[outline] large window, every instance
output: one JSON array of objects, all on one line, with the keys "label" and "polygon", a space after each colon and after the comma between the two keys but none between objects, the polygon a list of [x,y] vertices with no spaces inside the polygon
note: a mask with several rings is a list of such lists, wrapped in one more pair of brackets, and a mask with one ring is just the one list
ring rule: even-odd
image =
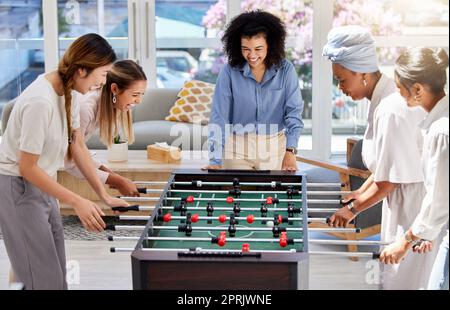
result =
[{"label": "large window", "polygon": [[41,0],[17,0],[13,1],[0,1],[0,105],[0,115],[3,107],[8,101],[16,97],[40,74],[44,71],[43,45],[42,6]]},{"label": "large window", "polygon": [[351,136],[361,137],[366,127],[367,101],[355,102],[341,94],[333,83],[330,62],[320,55],[328,32],[335,25],[358,24],[370,28],[374,35],[378,46],[380,67],[382,72],[392,76],[393,63],[401,48],[412,46],[448,47],[449,0],[206,0],[18,0],[12,1],[0,0],[0,111],[3,104],[16,97],[39,73],[56,68],[60,56],[74,39],[83,34],[93,32],[103,35],[112,44],[120,59],[129,58],[137,60],[146,71],[150,87],[169,88],[179,88],[186,80],[195,79],[215,83],[219,72],[226,60],[222,51],[221,37],[226,24],[241,12],[246,10],[263,9],[275,14],[283,20],[287,28],[288,36],[286,49],[288,57],[295,65],[305,105],[303,116],[305,128],[299,142],[301,155],[328,158],[331,153],[345,152],[345,140]]},{"label": "large window", "polygon": [[[184,0],[180,1],[166,0],[157,0],[155,4],[155,28],[157,47],[156,57],[157,81],[157,86],[167,88],[180,88],[186,80],[197,79],[208,82],[215,83],[220,67],[214,68],[221,55],[219,48],[208,48],[208,41],[217,37],[219,27],[216,27],[218,22],[225,21],[226,9],[224,1],[210,0]],[[221,15],[212,17],[213,11]],[[215,40],[213,45],[218,46]]]},{"label": "large window", "polygon": [[82,1],[70,0],[58,0],[58,20],[59,42],[59,54],[61,56],[73,40],[82,35],[89,33],[97,33],[105,37],[113,47],[119,59],[124,59],[128,58],[128,4],[127,0],[86,0]]},{"label": "large window", "polygon": [[[371,30],[377,41],[380,71],[392,78],[395,60],[404,48],[411,45],[438,46],[443,43],[432,37],[441,35],[448,36],[449,32],[449,5],[447,0],[432,0],[428,1],[410,0],[334,0],[334,15],[333,26],[339,26],[353,24],[363,25]],[[356,102],[342,94],[334,82],[332,96],[332,132],[333,136],[331,147],[332,153],[345,152],[346,146],[345,141],[347,137],[362,137],[364,133],[367,123],[366,119],[368,106],[368,100],[363,100]]]}]

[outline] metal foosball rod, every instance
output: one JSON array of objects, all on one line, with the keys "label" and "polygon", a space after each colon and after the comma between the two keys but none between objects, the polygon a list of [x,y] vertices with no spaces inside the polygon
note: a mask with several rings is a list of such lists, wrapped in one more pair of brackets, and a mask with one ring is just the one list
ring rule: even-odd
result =
[{"label": "metal foosball rod", "polygon": [[[133,206],[121,207],[112,207],[113,211],[123,212],[132,211],[152,211],[156,209],[156,206],[151,206],[131,205]],[[308,209],[308,213],[333,213],[337,211],[337,208],[316,208],[312,209]],[[186,211],[206,211],[206,207],[186,207]],[[288,208],[267,208],[267,212],[279,212],[288,211]],[[214,211],[233,211],[233,208],[229,207],[214,207]],[[239,209],[242,211],[261,211],[261,208],[243,207]],[[163,210],[169,210],[179,212],[175,210],[177,206],[161,206],[160,209]],[[297,211],[302,211],[299,207]]]},{"label": "metal foosball rod", "polygon": [[[255,232],[255,231],[262,232],[272,232],[274,228],[266,227],[252,227],[254,228],[247,227],[243,227],[236,225],[236,232],[242,231],[246,231]],[[195,226],[191,226],[193,232],[198,231],[225,231],[229,228],[227,227],[209,227]],[[181,231],[179,230],[184,228],[180,227],[181,226],[187,226],[185,223],[184,225],[174,226],[153,226],[151,227],[155,230],[164,230]],[[304,228],[278,227],[280,231],[295,232],[302,232]]]},{"label": "metal foosball rod", "polygon": [[[146,248],[138,249],[147,252],[167,252],[190,253],[233,253],[237,254],[248,253],[293,253],[298,252],[294,249],[286,250],[250,250],[247,252],[242,252],[242,250],[220,249],[203,249],[199,247],[194,249],[188,248],[164,248],[166,249],[158,248]],[[109,251],[113,253],[124,252],[132,252],[136,249],[132,248],[111,247]]]},{"label": "metal foosball rod", "polygon": [[[354,257],[374,259],[378,259],[380,254],[376,252],[344,252],[322,251],[309,251],[308,254],[313,255],[341,256],[344,257]],[[201,249],[192,251],[192,249],[184,248],[175,249],[175,248],[170,249],[148,248],[143,248],[139,250],[146,252],[159,252],[163,251],[174,252],[195,253],[199,252],[202,253],[220,253],[224,252],[239,253],[243,252],[240,250],[235,250],[205,249]],[[251,250],[246,253],[291,253],[296,252],[295,250]],[[111,247],[110,250],[111,253],[126,253],[133,252],[136,248],[131,248]]]},{"label": "metal foosball rod", "polygon": [[[199,248],[194,250],[186,248],[173,248],[169,249],[151,248],[143,248],[142,251],[147,252],[160,252],[164,251],[168,252],[189,253],[225,253],[223,252],[231,253],[235,253],[239,254],[243,252],[240,250],[231,250],[209,249],[203,249]],[[376,252],[343,252],[321,251],[309,251],[308,253],[311,255],[326,255],[331,256],[354,257],[374,259],[378,259],[380,254]],[[295,253],[297,250],[250,250],[245,253]],[[136,248],[131,248],[111,247],[110,250],[111,253],[126,253],[133,252]]]},{"label": "metal foosball rod", "polygon": [[349,252],[319,251],[309,251],[308,253],[311,255],[320,255],[331,256],[352,257],[375,259],[379,259],[380,253],[376,252]]},{"label": "metal foosball rod", "polygon": [[[202,237],[145,237],[144,240],[151,241],[177,241],[200,242],[211,242],[217,237],[208,237],[210,238]],[[247,238],[231,237],[227,237],[226,242],[240,242],[249,243],[247,242],[278,243],[280,238]],[[140,239],[140,237],[132,237],[112,236],[108,236],[108,241],[136,241]],[[303,239],[300,238],[296,240],[295,238],[291,240],[295,243],[303,243]]]},{"label": "metal foosball rod", "polygon": [[[178,201],[182,201],[191,197],[192,197],[192,201],[188,201],[189,204],[195,201],[219,202],[225,202],[229,203],[238,202],[266,202],[267,198],[253,199],[251,198],[235,198],[231,197],[223,198],[196,198],[189,196],[185,198],[179,197],[165,197],[161,200]],[[136,201],[140,202],[151,201],[159,201],[161,197],[134,197],[122,196],[118,198],[128,201]],[[274,205],[278,202],[302,202],[302,199],[281,199],[269,197],[268,198],[272,198]],[[338,202],[340,200],[335,200]]]},{"label": "metal foosball rod", "polygon": [[[265,217],[257,217],[250,215],[246,217],[234,217],[234,220],[245,221],[250,224],[256,221],[277,221],[278,223],[282,222],[284,223],[288,222],[303,221],[303,218],[299,217],[290,218],[290,217],[275,218]],[[224,223],[229,221],[232,219],[228,216],[224,215],[216,216],[217,217],[209,216],[196,216],[196,214],[193,214],[191,219],[193,223],[200,221],[218,221]],[[150,216],[132,216],[122,215],[118,217],[121,220],[127,220],[146,221],[150,219]],[[167,214],[157,219],[165,222],[169,222],[172,220],[186,220],[188,216],[174,216]]]},{"label": "metal foosball rod", "polygon": [[[337,245],[347,245],[370,246],[375,245],[381,246],[391,244],[388,242],[377,241],[363,240],[339,240],[317,239],[309,239],[307,243],[312,244]],[[198,237],[146,237],[143,239],[150,241],[172,241],[209,242],[214,238]],[[272,239],[268,238],[250,238],[228,237],[226,241],[237,242],[279,242],[279,239],[275,238]],[[109,241],[136,241],[141,238],[138,236],[115,236],[109,235],[108,238]],[[295,243],[299,243],[303,242],[303,239],[293,239]]]},{"label": "metal foosball rod", "polygon": [[[212,182],[195,180],[190,182],[186,181],[185,182],[177,181],[169,183],[173,185],[189,185],[198,187],[202,187],[203,185],[212,186],[231,186],[236,185],[236,183],[230,182]],[[243,186],[270,186],[271,188],[275,188],[281,186],[286,186],[301,187],[303,183],[287,183],[275,181],[269,182],[239,182],[238,185]],[[340,188],[345,185],[342,183],[307,183],[307,187],[324,188],[335,187]],[[151,186],[164,186],[168,184],[168,182],[164,181],[136,181],[134,182],[136,185]]]},{"label": "metal foosball rod", "polygon": [[[218,202],[225,202],[230,204],[236,202],[265,202],[269,204],[275,204],[286,202],[302,202],[302,199],[281,199],[269,197],[261,199],[241,198],[235,198],[231,197],[223,198],[195,198],[191,196],[186,198],[178,197],[166,197],[162,198],[158,197],[136,197],[120,196],[119,198],[126,201],[133,202],[155,202],[160,200],[177,201],[182,201],[188,198],[192,197],[192,201],[188,201],[189,204],[195,201]],[[342,200],[333,199],[325,200],[327,199],[307,199],[307,204],[342,204]],[[269,198],[272,202],[268,203]]]},{"label": "metal foosball rod", "polygon": [[[361,228],[333,228],[308,228],[308,231],[315,232],[326,232],[359,233]],[[129,225],[107,225],[105,230],[117,231],[130,230],[144,230],[146,226],[140,225],[135,225],[137,226]],[[267,227],[257,227],[253,228],[245,227],[236,227],[236,232],[241,231],[258,231],[273,232],[275,225],[273,228]],[[192,226],[192,231],[223,231],[229,229],[226,227],[200,227]],[[180,231],[180,226],[152,226],[153,229],[158,230],[173,230]],[[286,230],[287,231],[303,231],[303,228],[278,227],[280,231]]]},{"label": "metal foosball rod", "polygon": [[[250,224],[254,221],[264,221],[268,222],[271,221],[275,222],[275,219],[279,223],[293,222],[298,221],[303,221],[303,218],[299,217],[295,218],[283,217],[282,220],[268,217],[252,217],[246,216],[248,217],[236,217],[233,219],[240,221],[245,221]],[[230,221],[230,217],[226,217],[225,215],[222,215],[218,217],[200,216],[195,218],[192,222],[196,222],[200,220],[203,221],[209,221],[216,220],[223,223],[229,221]],[[150,216],[134,216],[132,215],[130,216],[123,215],[118,217],[120,220],[141,221],[146,221],[150,219]],[[165,222],[169,222],[172,220],[185,220],[188,218],[185,216],[173,216],[171,215],[169,219],[160,219]],[[307,218],[307,222],[320,222],[327,223],[329,219],[327,218]]]},{"label": "metal foosball rod", "polygon": [[[307,194],[312,196],[319,195],[346,195],[352,193],[348,191],[308,191]],[[225,194],[234,195],[237,193],[233,190],[195,190],[195,193],[208,194]],[[288,194],[288,191],[247,191],[243,190],[238,192],[241,194],[262,194],[266,195],[271,194]],[[138,188],[138,191],[142,194],[157,194],[165,191],[162,189],[158,189]],[[168,192],[175,193],[192,193],[192,190],[169,189]],[[294,194],[294,195],[298,195],[302,192]]]}]

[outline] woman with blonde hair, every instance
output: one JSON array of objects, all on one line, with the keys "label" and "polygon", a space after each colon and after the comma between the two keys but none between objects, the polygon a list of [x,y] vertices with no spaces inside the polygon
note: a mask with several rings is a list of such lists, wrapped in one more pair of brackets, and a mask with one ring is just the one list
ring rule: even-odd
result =
[{"label": "woman with blonde hair", "polygon": [[[91,137],[95,130],[99,129],[100,139],[104,145],[111,146],[115,137],[119,135],[127,140],[130,145],[134,142],[134,135],[132,123],[132,108],[141,102],[143,96],[147,85],[147,78],[142,68],[132,60],[124,60],[115,62],[106,75],[106,82],[102,89],[96,90],[84,95],[78,95],[75,100],[78,104],[80,111],[80,135],[84,141],[88,141]],[[95,163],[97,169],[97,173],[102,182],[119,191],[122,195],[129,196],[140,196],[135,184],[130,180],[115,173],[103,164]],[[67,159],[65,163],[66,170],[73,175],[79,177],[83,177],[73,161]]]},{"label": "woman with blonde hair", "polygon": [[104,38],[95,34],[87,34],[74,41],[62,57],[57,70],[40,75],[33,83],[29,85],[17,99],[1,141],[0,150],[0,224],[7,252],[15,275],[26,289],[66,289],[67,285],[65,277],[66,269],[63,228],[57,200],[72,206],[85,228],[91,231],[101,231],[106,227],[102,218],[104,214],[97,205],[65,188],[56,182],[56,172],[63,164],[66,154],[73,159],[80,170],[101,199],[109,206],[121,206],[128,205],[125,201],[109,196],[100,180],[97,176],[92,161],[79,142],[79,135],[75,129],[79,127],[79,119],[72,101],[72,91],[86,93],[93,87],[98,87],[105,83],[106,74],[116,59],[114,51]]}]

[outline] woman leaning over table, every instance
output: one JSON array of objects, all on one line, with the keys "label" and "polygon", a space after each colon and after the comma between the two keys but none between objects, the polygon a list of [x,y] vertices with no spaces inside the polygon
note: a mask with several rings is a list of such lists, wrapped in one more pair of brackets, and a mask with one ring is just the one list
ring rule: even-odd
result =
[{"label": "woman leaning over table", "polygon": [[[428,253],[435,245],[431,243],[440,244],[438,255],[433,265],[427,289],[449,289],[448,278],[448,271],[449,261],[448,254],[449,188],[449,99],[444,90],[447,81],[448,56],[444,49],[414,48],[402,53],[396,62],[395,70],[396,82],[401,94],[410,107],[420,106],[427,111],[427,115],[420,125],[424,132],[424,144],[421,163],[425,179],[426,195],[423,200],[420,212],[413,223],[404,236],[386,248],[381,255],[380,260],[387,264],[403,264],[402,260],[417,240],[422,239],[421,244],[413,248],[415,252]],[[447,235],[441,239],[442,231],[447,226]],[[418,265],[414,268],[424,268]]]},{"label": "woman leaning over table", "polygon": [[[381,242],[391,242],[402,236],[410,226],[419,212],[421,202],[425,194],[422,171],[417,163],[420,162],[422,138],[418,125],[426,113],[421,108],[409,109],[396,89],[395,81],[380,72],[378,67],[375,41],[368,30],[358,26],[337,27],[329,32],[327,44],[322,52],[333,62],[333,71],[343,92],[356,100],[366,99],[370,100],[366,131],[363,139],[362,154],[363,162],[372,174],[361,187],[344,199],[349,203],[331,216],[329,224],[336,227],[344,227],[360,213],[383,200],[381,224]],[[436,252],[420,256],[411,253],[402,265],[382,265],[381,289],[419,289],[426,288],[430,266],[434,259]],[[419,269],[412,266],[425,266]]]},{"label": "woman leaning over table", "polygon": [[[140,104],[147,86],[147,79],[143,70],[138,64],[131,60],[116,61],[107,73],[105,85],[100,89],[90,92],[85,95],[79,94],[75,97],[76,106],[79,107],[80,121],[80,135],[86,143],[98,128],[100,139],[104,145],[109,146],[113,143],[113,139],[119,132],[121,137],[125,137],[131,145],[134,141],[134,135],[132,119],[132,109],[138,104]],[[102,182],[118,190],[123,196],[139,196],[138,190],[135,184],[130,180],[114,172],[103,164],[94,161],[97,173]],[[73,160],[66,158],[65,163],[66,171],[77,177],[82,178],[83,176]],[[86,147],[83,141],[83,147]]]},{"label": "woman leaning over table", "polygon": [[91,87],[98,87],[104,83],[107,72],[116,58],[114,51],[104,38],[95,34],[87,34],[74,41],[64,54],[56,71],[41,75],[20,94],[13,109],[0,145],[0,224],[7,252],[16,278],[28,289],[66,289],[66,264],[63,229],[57,199],[72,206],[86,229],[93,231],[102,231],[106,225],[101,217],[103,213],[98,206],[56,183],[56,171],[62,166],[66,153],[75,160],[78,167],[102,200],[110,206],[123,206],[128,204],[120,199],[109,196],[97,176],[89,155],[84,152],[78,134],[71,129],[80,127],[78,116],[73,114],[72,91],[86,93]]}]

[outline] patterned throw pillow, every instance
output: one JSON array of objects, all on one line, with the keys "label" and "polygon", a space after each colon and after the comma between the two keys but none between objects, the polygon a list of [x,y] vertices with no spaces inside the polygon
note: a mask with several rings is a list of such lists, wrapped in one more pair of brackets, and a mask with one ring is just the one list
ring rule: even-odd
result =
[{"label": "patterned throw pillow", "polygon": [[195,80],[186,82],[178,94],[178,98],[174,105],[170,110],[169,115],[164,119],[170,121],[193,123],[200,123],[203,125],[208,124],[211,111],[211,104],[215,86],[212,84]]}]

